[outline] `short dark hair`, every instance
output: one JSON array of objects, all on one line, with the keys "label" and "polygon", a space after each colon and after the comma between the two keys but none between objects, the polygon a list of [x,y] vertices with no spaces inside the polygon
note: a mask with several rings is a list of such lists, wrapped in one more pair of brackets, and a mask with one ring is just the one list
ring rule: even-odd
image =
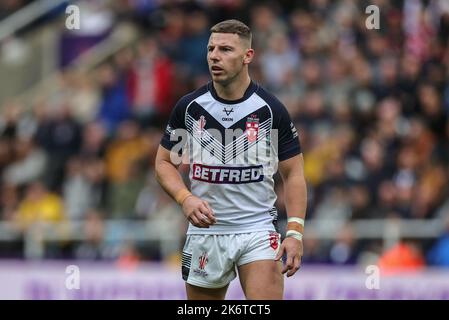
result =
[{"label": "short dark hair", "polygon": [[241,38],[247,41],[248,41],[250,48],[251,46],[251,42],[252,36],[250,28],[245,24],[239,20],[231,19],[230,20],[226,20],[218,23],[211,27],[210,32],[213,33],[232,33],[236,34]]}]

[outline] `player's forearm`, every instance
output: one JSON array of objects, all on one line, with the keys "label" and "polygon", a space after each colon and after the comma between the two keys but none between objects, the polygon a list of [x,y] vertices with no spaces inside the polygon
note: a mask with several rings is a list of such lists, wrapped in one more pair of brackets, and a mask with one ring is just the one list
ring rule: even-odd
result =
[{"label": "player's forearm", "polygon": [[180,197],[182,198],[182,190],[188,190],[179,172],[175,166],[171,163],[164,160],[160,160],[156,162],[155,170],[156,174],[156,178],[158,182],[161,186],[173,199],[179,203]]},{"label": "player's forearm", "polygon": [[291,173],[284,182],[284,193],[287,212],[288,218],[295,217],[302,219],[305,219],[306,210],[307,206],[307,194],[306,183],[304,177],[301,173]]},{"label": "player's forearm", "polygon": [[302,172],[299,171],[294,174],[290,174],[285,181],[284,189],[286,206],[288,219],[286,237],[292,237],[300,241],[302,240],[304,232],[304,224],[307,202],[307,193],[305,180]]}]

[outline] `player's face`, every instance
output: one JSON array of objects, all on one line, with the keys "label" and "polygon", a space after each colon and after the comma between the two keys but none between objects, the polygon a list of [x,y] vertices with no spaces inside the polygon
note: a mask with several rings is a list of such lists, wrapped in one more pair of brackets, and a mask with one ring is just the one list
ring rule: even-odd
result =
[{"label": "player's face", "polygon": [[207,49],[208,51],[207,57],[209,68],[213,81],[225,85],[233,81],[241,72],[244,66],[250,62],[247,51],[252,49],[246,48],[244,40],[240,39],[237,34],[227,33],[212,33],[210,37]]}]

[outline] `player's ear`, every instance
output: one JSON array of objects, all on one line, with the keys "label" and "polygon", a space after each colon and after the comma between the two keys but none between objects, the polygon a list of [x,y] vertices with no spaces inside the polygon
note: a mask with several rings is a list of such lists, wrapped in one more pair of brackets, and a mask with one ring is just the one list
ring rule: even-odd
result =
[{"label": "player's ear", "polygon": [[244,56],[243,63],[245,64],[249,64],[252,60],[254,56],[254,50],[250,48],[251,49],[247,49]]}]

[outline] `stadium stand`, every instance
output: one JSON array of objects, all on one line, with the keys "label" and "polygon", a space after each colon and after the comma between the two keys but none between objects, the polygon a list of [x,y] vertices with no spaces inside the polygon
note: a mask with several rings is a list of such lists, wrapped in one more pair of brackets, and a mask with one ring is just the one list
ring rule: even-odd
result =
[{"label": "stadium stand", "polygon": [[[297,126],[304,153],[309,198],[303,264],[367,265],[406,242],[414,251],[421,266],[448,266],[449,168],[449,100],[448,63],[449,9],[445,1],[375,1],[380,8],[380,30],[368,30],[365,25],[365,1],[291,1],[251,3],[243,0],[225,1],[149,1],[92,1],[74,1],[81,9],[81,30],[67,30],[64,25],[66,11],[49,7],[39,23],[1,39],[0,76],[0,171],[1,175],[0,220],[0,258],[67,259],[119,261],[125,266],[139,261],[179,262],[178,252],[183,242],[186,224],[178,207],[154,181],[154,157],[167,118],[177,99],[209,80],[205,55],[210,25],[232,16],[246,21],[253,28],[256,59],[251,68],[253,78],[276,94],[289,110]],[[21,4],[24,11],[29,1],[9,1],[11,7],[0,6],[1,26]],[[278,178],[280,226],[285,229],[285,211],[282,186]]]}]

